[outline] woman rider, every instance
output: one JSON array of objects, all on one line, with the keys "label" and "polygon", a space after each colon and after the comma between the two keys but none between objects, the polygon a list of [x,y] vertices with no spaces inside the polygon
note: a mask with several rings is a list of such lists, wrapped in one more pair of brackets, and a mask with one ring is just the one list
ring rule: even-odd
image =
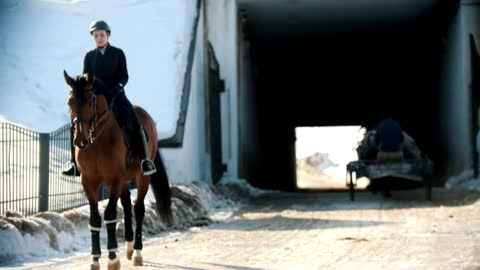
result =
[{"label": "woman rider", "polygon": [[[108,24],[102,20],[96,20],[90,24],[90,32],[96,45],[96,48],[87,52],[84,59],[83,74],[88,73],[93,73],[95,77],[103,82],[106,90],[104,94],[108,102],[114,102],[113,110],[119,125],[123,129],[128,128],[139,133],[133,134],[133,140],[136,141],[129,144],[134,145],[139,145],[138,150],[141,160],[141,168],[144,175],[149,175],[155,173],[156,169],[153,162],[147,157],[146,140],[144,131],[134,110],[132,105],[125,95],[124,88],[128,81],[128,74],[125,55],[122,50],[109,44],[108,40],[111,34],[111,30]],[[79,175],[76,167],[73,143],[71,141],[71,149],[72,157],[68,167],[62,173],[65,175]],[[70,133],[73,133],[73,125]]]}]

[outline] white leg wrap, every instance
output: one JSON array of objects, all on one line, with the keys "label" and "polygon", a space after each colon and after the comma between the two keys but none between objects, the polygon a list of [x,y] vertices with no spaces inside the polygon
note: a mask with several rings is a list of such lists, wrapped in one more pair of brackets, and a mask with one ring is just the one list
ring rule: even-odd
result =
[{"label": "white leg wrap", "polygon": [[101,227],[95,227],[88,225],[90,231],[96,231],[100,232],[101,231]]},{"label": "white leg wrap", "polygon": [[118,219],[114,219],[116,220],[111,220],[109,221],[105,220],[104,223],[106,224],[117,223],[118,221]]},{"label": "white leg wrap", "polygon": [[92,258],[99,258],[102,256],[99,254],[97,255],[92,255]]},{"label": "white leg wrap", "polygon": [[126,250],[133,250],[134,242],[135,241],[133,241],[128,242],[127,240],[126,245]]},{"label": "white leg wrap", "polygon": [[141,254],[141,250],[136,250],[138,249],[134,250],[135,255],[133,256],[137,257],[141,257],[142,255]]},{"label": "white leg wrap", "polygon": [[119,259],[117,256],[115,259],[109,259],[108,261],[108,265],[111,265],[116,263],[120,260]]},{"label": "white leg wrap", "polygon": [[118,249],[116,248],[112,248],[114,249],[108,249],[108,252],[113,252],[118,253]]}]

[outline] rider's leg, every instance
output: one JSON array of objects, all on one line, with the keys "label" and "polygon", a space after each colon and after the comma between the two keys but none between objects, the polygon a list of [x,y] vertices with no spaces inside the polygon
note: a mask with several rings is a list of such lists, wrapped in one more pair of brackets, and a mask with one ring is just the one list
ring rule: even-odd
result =
[{"label": "rider's leg", "polygon": [[137,133],[133,135],[134,140],[136,140],[136,143],[130,143],[139,147],[138,148],[141,160],[141,168],[144,175],[150,175],[156,172],[156,169],[153,161],[148,158],[147,151],[147,146],[145,134],[143,128],[133,107],[129,100],[126,97],[124,93],[120,93],[117,97],[115,101],[115,105],[122,109],[122,113],[117,113],[116,115],[118,119],[118,115],[122,115],[119,120],[119,125],[124,126],[129,120],[131,123],[133,131]]},{"label": "rider's leg", "polygon": [[[145,133],[143,126],[142,126],[138,129],[140,134],[140,138],[142,142],[142,147],[140,147],[141,166],[143,174],[146,175],[150,175],[156,172],[156,169],[154,164],[153,161],[148,158],[147,151],[147,145]],[[139,118],[135,116],[134,118],[137,118],[137,123]]]},{"label": "rider's leg", "polygon": [[[136,113],[133,108],[129,102],[131,110],[130,116],[132,121],[133,129],[134,131],[139,132],[134,137],[138,142],[134,144],[138,146],[139,153],[141,160],[141,168],[144,175],[150,175],[156,172],[156,169],[153,161],[148,158],[147,149],[147,143],[144,129],[140,122]],[[150,139],[155,139],[154,137]]]},{"label": "rider's leg", "polygon": [[70,146],[71,158],[67,163],[65,166],[64,170],[62,172],[63,175],[70,176],[80,176],[80,174],[77,168],[75,160],[75,149],[73,143],[73,137],[74,129],[73,125],[70,129]]}]

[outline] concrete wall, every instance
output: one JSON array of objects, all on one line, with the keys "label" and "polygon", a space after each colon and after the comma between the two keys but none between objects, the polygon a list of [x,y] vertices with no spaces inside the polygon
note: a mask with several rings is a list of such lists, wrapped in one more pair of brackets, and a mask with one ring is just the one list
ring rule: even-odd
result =
[{"label": "concrete wall", "polygon": [[204,0],[206,10],[206,39],[211,43],[220,66],[220,76],[225,82],[225,92],[221,94],[222,155],[223,161],[227,166],[226,176],[238,177],[239,146],[238,113],[238,68],[237,53],[238,49],[237,40],[237,5],[236,1],[228,0]]},{"label": "concrete wall", "polygon": [[472,109],[470,105],[471,97],[471,87],[472,76],[470,62],[470,52],[469,35],[472,31],[478,42],[480,37],[480,26],[479,16],[480,6],[469,1],[462,1],[459,10],[452,23],[445,39],[445,52],[443,56],[443,60],[440,87],[439,107],[437,129],[441,144],[442,156],[446,157],[445,164],[439,164],[440,175],[453,176],[472,166],[472,138],[471,134],[472,124]]},{"label": "concrete wall", "polygon": [[259,151],[259,146],[258,121],[257,123],[258,112],[256,107],[255,82],[255,78],[254,67],[252,62],[249,39],[244,33],[242,23],[240,18],[239,22],[238,41],[239,47],[238,57],[239,71],[239,93],[238,97],[239,123],[239,176],[244,179],[252,180],[256,176],[258,164],[260,160]]},{"label": "concrete wall", "polygon": [[[470,43],[468,39],[471,34],[474,37],[477,54],[480,50],[480,1],[476,0],[471,0],[462,2],[461,11],[464,17],[464,24],[463,39],[467,38],[467,52],[468,58],[466,59],[467,65],[466,79],[469,86],[467,91],[469,100],[470,108],[469,127],[472,132],[471,135],[470,153],[474,154],[477,159],[470,160],[468,166],[473,168],[474,162],[477,162],[476,166],[478,167],[478,161],[480,145],[478,140],[479,136],[478,128],[480,125],[478,114],[479,114],[480,96],[480,91],[478,83],[480,75],[479,70],[473,71],[471,63],[472,59],[479,56],[471,55]],[[478,62],[480,59],[476,58]],[[475,77],[475,83],[473,82]]]}]

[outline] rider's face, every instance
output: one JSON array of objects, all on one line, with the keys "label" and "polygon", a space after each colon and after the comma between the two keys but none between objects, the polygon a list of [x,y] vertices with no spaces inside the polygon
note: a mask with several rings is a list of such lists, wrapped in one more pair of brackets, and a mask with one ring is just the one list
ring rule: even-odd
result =
[{"label": "rider's face", "polygon": [[92,35],[97,47],[101,47],[102,48],[106,46],[108,41],[109,36],[107,32],[104,30],[95,30],[92,34]]}]

